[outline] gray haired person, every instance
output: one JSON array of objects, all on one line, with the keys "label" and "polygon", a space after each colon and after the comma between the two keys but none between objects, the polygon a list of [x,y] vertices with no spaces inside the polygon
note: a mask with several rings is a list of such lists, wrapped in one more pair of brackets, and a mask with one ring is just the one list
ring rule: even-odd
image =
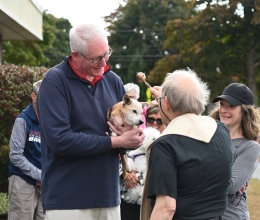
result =
[{"label": "gray haired person", "polygon": [[72,28],[69,35],[70,39],[71,53],[59,64],[49,70],[44,77],[38,98],[39,119],[41,128],[42,146],[42,189],[43,207],[46,212],[46,220],[62,220],[66,219],[75,220],[83,219],[94,220],[120,220],[119,168],[119,153],[117,149],[122,147],[135,149],[141,145],[145,136],[139,128],[131,130],[129,125],[121,126],[113,122],[111,129],[119,135],[115,137],[105,135],[109,130],[107,115],[107,110],[118,102],[122,101],[125,92],[121,78],[112,71],[108,63],[112,50],[108,43],[107,35],[103,28],[91,23],[84,23]]},{"label": "gray haired person", "polygon": [[34,83],[33,84],[33,92],[37,95],[39,91],[42,81],[43,80],[40,80]]},{"label": "gray haired person", "polygon": [[227,194],[230,182],[232,161],[231,142],[228,130],[224,123],[217,121],[210,117],[201,115],[203,112],[208,101],[210,92],[206,84],[198,77],[196,73],[189,69],[187,70],[177,70],[172,73],[168,73],[161,87],[154,87],[150,88],[151,94],[159,103],[162,120],[166,127],[159,138],[149,147],[147,155],[151,155],[146,159],[149,161],[141,211],[141,220],[174,219],[174,220],[187,219],[197,220],[206,219],[220,219],[225,210],[227,203]]},{"label": "gray haired person", "polygon": [[140,95],[140,87],[137,85],[133,83],[128,83],[124,85],[125,90],[127,95],[131,98],[137,100],[139,99]]},{"label": "gray haired person", "polygon": [[36,103],[37,96],[41,83],[41,79],[33,84],[33,91],[31,94],[32,102],[19,114],[14,123],[10,140],[10,152],[9,159],[10,157],[9,174],[9,191],[8,189],[10,205],[9,203],[8,219],[13,220],[27,219],[30,220],[43,220],[44,216],[41,198],[41,194],[40,190],[41,184],[41,168],[42,164],[41,157],[41,146],[40,148],[41,138]]}]

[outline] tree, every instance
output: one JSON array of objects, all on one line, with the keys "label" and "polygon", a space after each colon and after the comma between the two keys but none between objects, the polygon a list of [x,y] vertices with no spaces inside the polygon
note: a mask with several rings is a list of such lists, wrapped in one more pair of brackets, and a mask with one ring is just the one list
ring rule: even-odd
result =
[{"label": "tree", "polygon": [[53,15],[49,14],[47,16],[49,20],[49,23],[51,23],[53,28],[53,33],[55,36],[51,46],[45,49],[44,52],[45,56],[48,58],[48,62],[44,63],[46,67],[51,67],[56,65],[61,62],[64,58],[66,56],[70,54],[69,35],[69,31],[72,27],[72,25],[70,24],[69,20],[62,18],[55,18]]},{"label": "tree", "polygon": [[[110,44],[114,51],[112,56],[109,62],[114,69],[116,69],[117,74],[120,76],[125,84],[129,82],[135,82],[136,72],[143,72],[148,75],[150,70],[154,67],[154,63],[166,55],[173,51],[163,49],[163,43],[166,38],[165,28],[166,22],[170,19],[187,17],[190,12],[182,10],[183,1],[179,0],[129,0],[124,7],[120,6],[116,11],[105,18],[105,21],[110,24],[107,28],[110,34],[109,39]],[[145,91],[146,87],[144,84],[140,84],[141,90],[141,95],[140,100],[145,100]]]},{"label": "tree", "polygon": [[184,68],[189,67],[195,70],[202,78],[210,83],[210,87],[214,96],[218,95],[230,82],[241,82],[246,84],[250,87],[254,94],[256,105],[258,93],[257,86],[260,82],[259,76],[259,69],[260,49],[259,44],[260,34],[259,30],[260,6],[259,0],[227,1],[196,1],[196,4],[200,6],[204,5],[205,9],[199,9],[198,12],[188,19],[176,19],[168,22],[166,29],[167,33],[167,39],[165,42],[165,48],[176,48],[177,53],[169,57],[163,59],[156,63],[155,68],[151,71],[149,80],[158,80],[160,73],[164,70],[162,66],[167,66],[167,70],[170,72],[178,68]]}]

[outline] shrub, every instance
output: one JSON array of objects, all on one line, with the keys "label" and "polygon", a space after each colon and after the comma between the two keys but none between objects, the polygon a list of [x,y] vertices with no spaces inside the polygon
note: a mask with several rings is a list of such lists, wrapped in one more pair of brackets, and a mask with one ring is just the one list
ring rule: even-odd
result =
[{"label": "shrub", "polygon": [[8,189],[8,182],[9,168],[8,170],[9,162],[9,153],[10,149],[9,146],[4,146],[0,148],[0,192],[4,192],[7,193]]},{"label": "shrub", "polygon": [[32,91],[32,84],[36,81],[40,80],[43,76],[43,74],[48,70],[44,67],[36,67],[18,66],[11,64],[0,65],[0,147],[4,145],[8,144],[11,133],[12,127],[15,119],[18,115],[31,101],[30,95]]},{"label": "shrub", "polygon": [[9,200],[7,194],[5,193],[0,193],[0,215],[3,215],[8,213]]}]

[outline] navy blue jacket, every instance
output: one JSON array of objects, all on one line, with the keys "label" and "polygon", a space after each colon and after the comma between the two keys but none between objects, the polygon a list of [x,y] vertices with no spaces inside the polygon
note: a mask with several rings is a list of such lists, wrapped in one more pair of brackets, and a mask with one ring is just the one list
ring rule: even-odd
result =
[{"label": "navy blue jacket", "polygon": [[42,139],[42,199],[44,210],[65,209],[80,209],[118,206],[120,204],[119,187],[119,159],[118,152],[112,149],[111,140],[105,133],[109,131],[106,113],[114,104],[120,101],[125,93],[122,81],[117,75],[108,68],[103,77],[96,84],[95,88],[87,81],[77,76],[73,71],[66,57],[63,62],[49,70],[45,75],[37,99]]},{"label": "navy blue jacket", "polygon": [[42,163],[41,156],[41,146],[40,148],[41,137],[39,125],[39,122],[34,111],[33,105],[31,102],[18,116],[14,124],[10,141],[10,157],[9,174],[10,176],[15,175],[19,176],[23,179],[28,183],[32,185],[36,185],[36,177],[40,178],[40,171]]}]

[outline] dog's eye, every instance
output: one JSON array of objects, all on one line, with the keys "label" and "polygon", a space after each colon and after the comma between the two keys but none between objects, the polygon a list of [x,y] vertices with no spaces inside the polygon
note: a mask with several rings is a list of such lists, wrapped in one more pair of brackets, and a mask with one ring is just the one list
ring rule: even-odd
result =
[{"label": "dog's eye", "polygon": [[135,110],[132,111],[136,114],[138,112]]}]

